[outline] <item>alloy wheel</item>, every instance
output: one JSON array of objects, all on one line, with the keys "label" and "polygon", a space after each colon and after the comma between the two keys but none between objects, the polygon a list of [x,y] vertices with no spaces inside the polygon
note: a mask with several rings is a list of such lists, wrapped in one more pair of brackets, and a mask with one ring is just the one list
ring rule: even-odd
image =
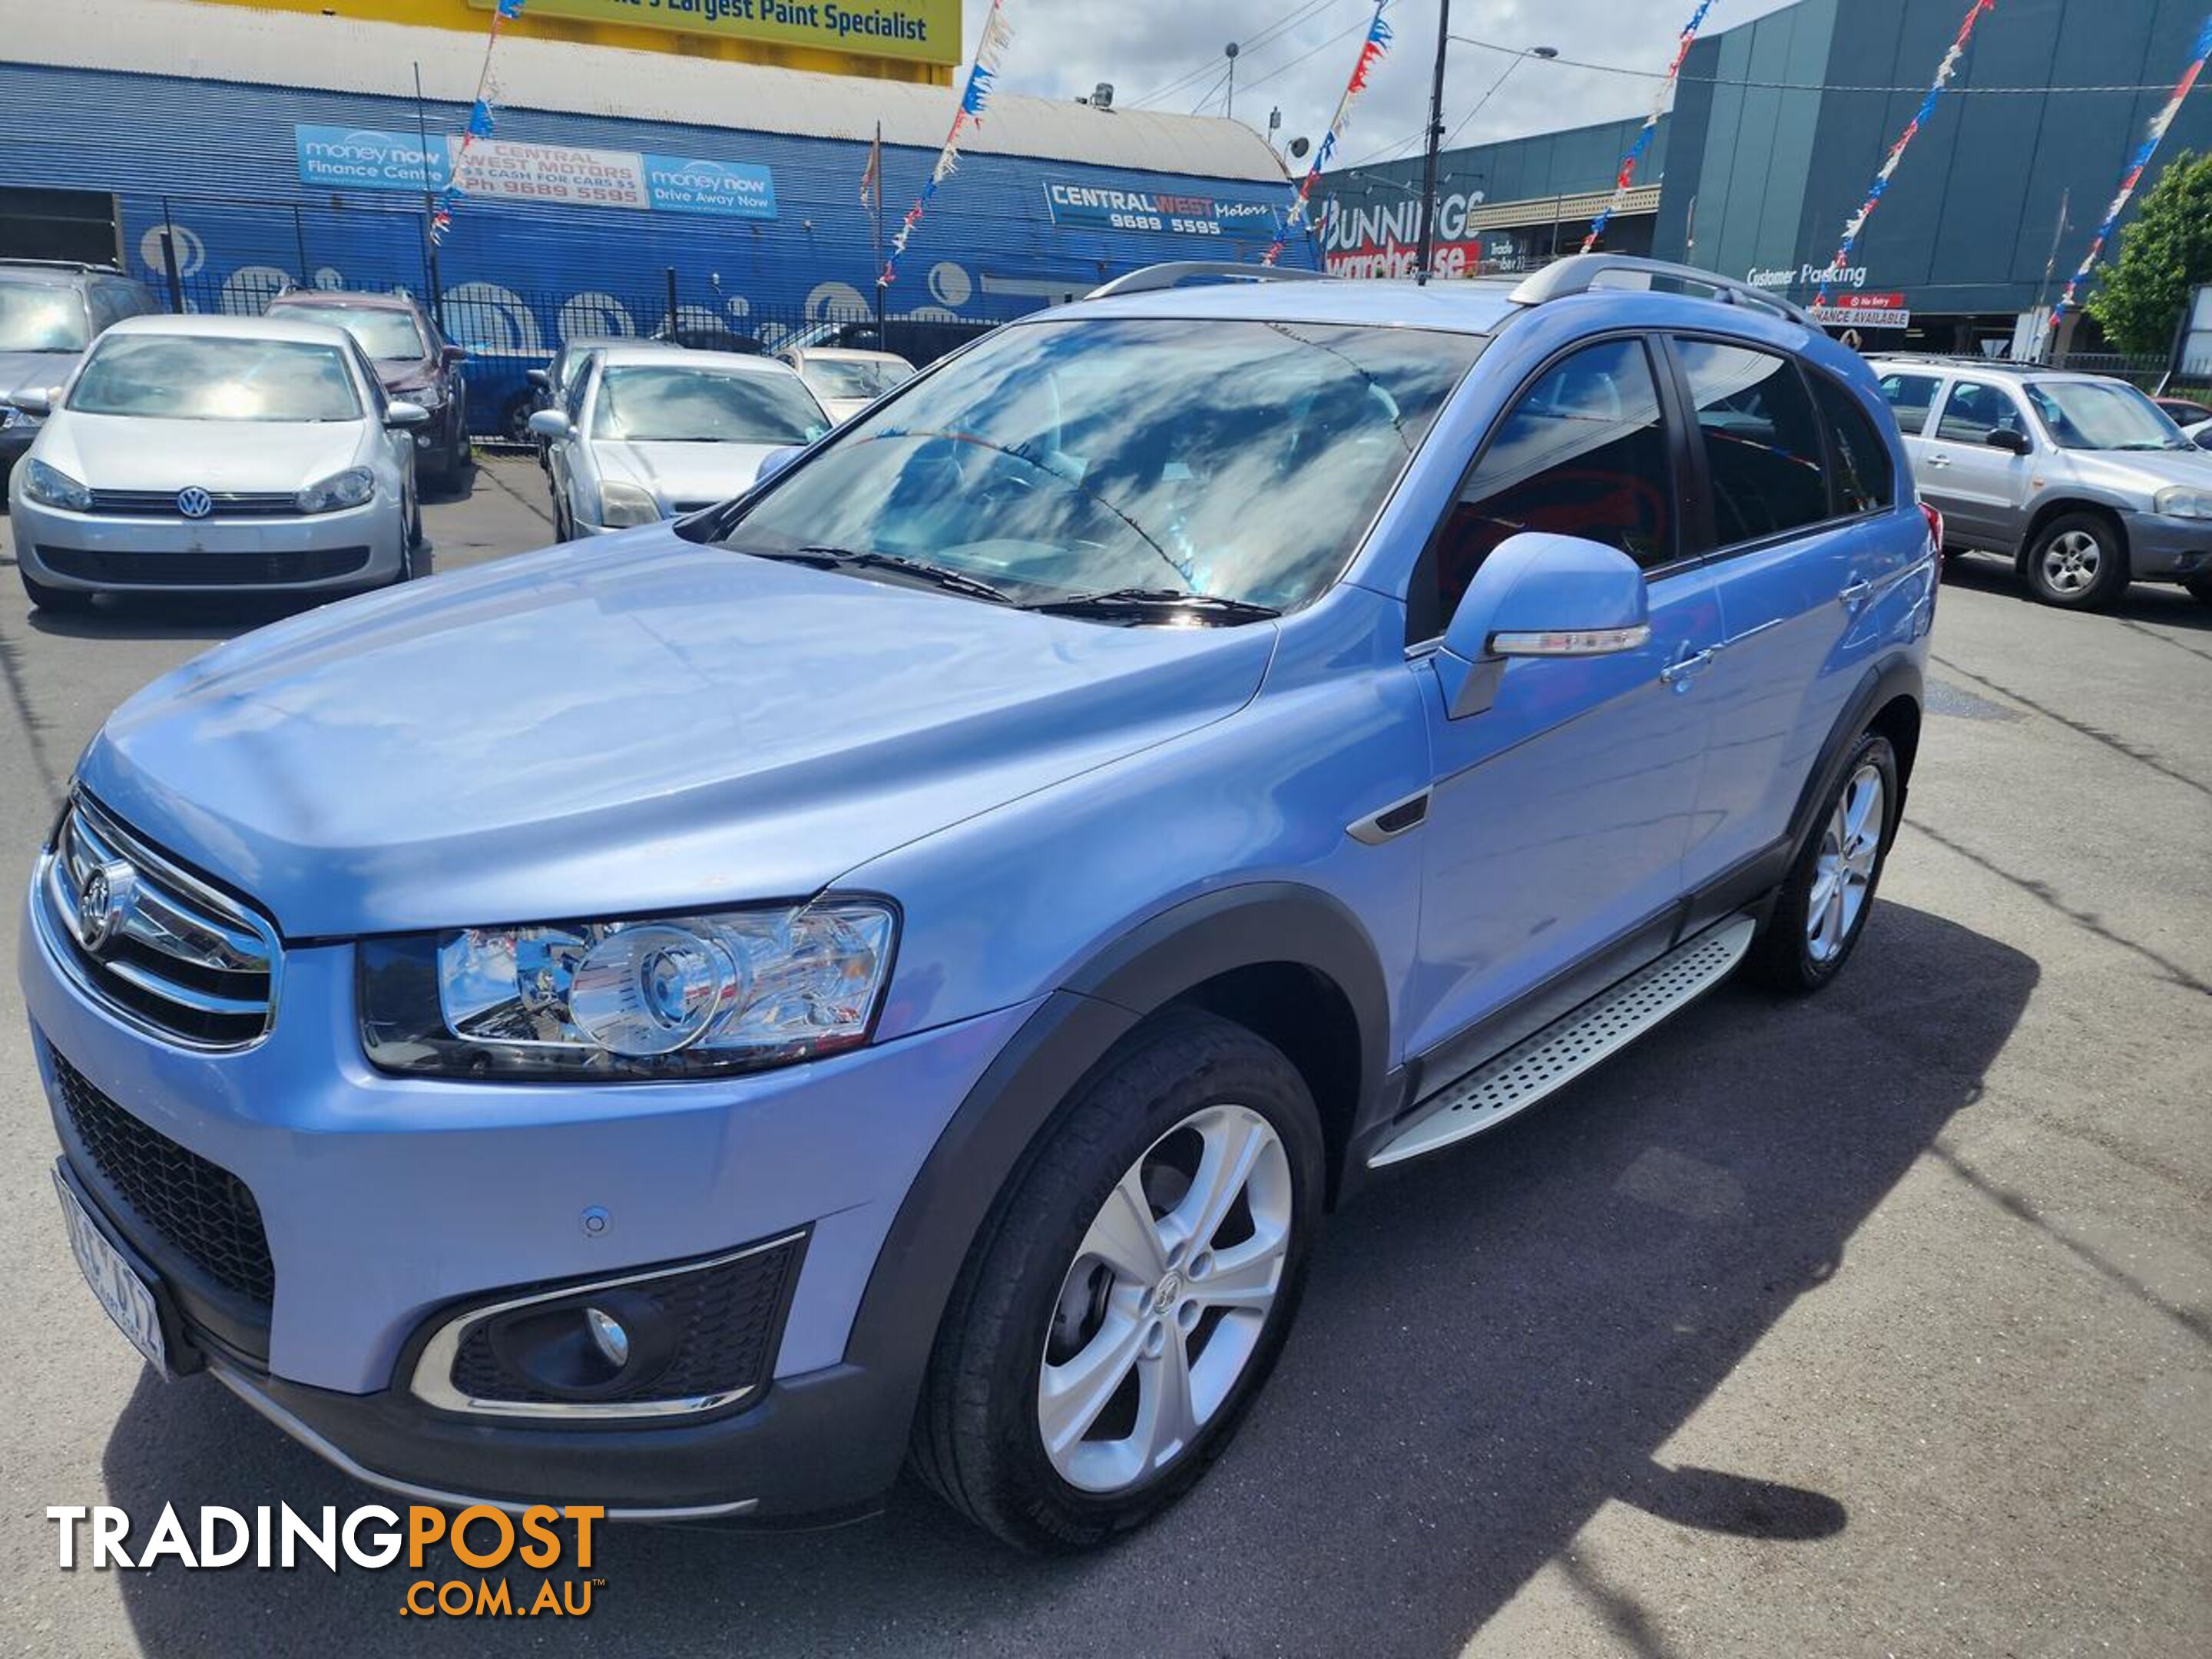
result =
[{"label": "alloy wheel", "polygon": [[1282,1281],[1293,1224],[1293,1183],[1285,1145],[1265,1117],[1241,1105],[1218,1103],[1192,1114],[1152,1144],[1112,1188],[1085,1234],[1061,1285],[1040,1365],[1036,1413],[1044,1449],[1055,1471],[1073,1486],[1098,1494],[1127,1490],[1175,1462],[1224,1406],[1257,1348]]},{"label": "alloy wheel", "polygon": [[2085,591],[2095,582],[2101,566],[2103,550],[2096,538],[2087,531],[2076,529],[2063,532],[2048,541],[2042,554],[2042,573],[2046,585],[2055,593],[2069,596]]},{"label": "alloy wheel", "polygon": [[1824,964],[1838,957],[1846,945],[1869,899],[1885,826],[1883,786],[1881,770],[1870,763],[1861,766],[1846,784],[1823,832],[1807,908],[1805,931],[1808,951],[1814,963]]}]

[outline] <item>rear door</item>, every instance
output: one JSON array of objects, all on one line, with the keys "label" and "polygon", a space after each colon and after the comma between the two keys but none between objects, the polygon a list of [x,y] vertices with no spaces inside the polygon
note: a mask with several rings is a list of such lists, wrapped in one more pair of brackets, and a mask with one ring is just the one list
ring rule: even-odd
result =
[{"label": "rear door", "polygon": [[[2012,553],[2021,538],[2035,466],[2033,447],[2039,442],[2033,425],[2009,385],[1961,376],[1950,384],[1927,445],[1923,477],[1941,480],[1940,490],[1929,490],[1929,499],[1946,515],[1948,539],[1960,544]],[[2017,433],[2029,442],[2032,453],[2022,456],[1990,444],[1990,434],[1999,429]]]},{"label": "rear door", "polygon": [[1926,463],[1926,435],[1944,389],[1946,377],[1941,374],[1890,368],[1878,371],[1879,387],[1899,431],[1916,483],[1923,494],[1929,494],[1932,483],[1940,485],[1940,478],[1929,480]]}]

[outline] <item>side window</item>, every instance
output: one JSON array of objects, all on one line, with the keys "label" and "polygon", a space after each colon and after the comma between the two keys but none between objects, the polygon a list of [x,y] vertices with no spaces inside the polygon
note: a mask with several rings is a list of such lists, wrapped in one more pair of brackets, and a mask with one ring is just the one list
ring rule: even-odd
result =
[{"label": "side window", "polygon": [[587,390],[592,379],[591,357],[582,356],[571,368],[568,381],[563,390],[563,410],[572,427],[580,428]]},{"label": "side window", "polygon": [[2025,421],[2016,404],[2002,388],[1991,384],[1961,380],[1954,384],[1943,407],[1935,435],[1940,439],[1965,443],[1984,443],[1991,431],[2003,429],[2026,434]]},{"label": "side window", "polygon": [[1894,482],[1891,452],[1856,400],[1841,386],[1817,374],[1811,376],[1815,398],[1826,422],[1834,447],[1835,467],[1833,476],[1838,507],[1844,514],[1870,514],[1893,506]]},{"label": "side window", "polygon": [[143,315],[160,313],[167,310],[165,303],[146,284],[131,280],[121,286],[127,299],[124,315]]},{"label": "side window", "polygon": [[106,283],[94,283],[88,291],[87,299],[91,333],[96,337],[117,321],[131,313],[122,303],[123,296],[117,285]]},{"label": "side window", "polygon": [[1927,417],[1942,383],[1937,377],[1893,372],[1883,375],[1880,381],[1881,392],[1893,411],[1900,428],[1906,435],[1917,436],[1925,429]]},{"label": "side window", "polygon": [[1830,514],[1820,427],[1802,379],[1794,362],[1771,354],[1729,344],[1686,339],[1674,343],[1689,384],[1710,478],[1717,541],[1723,547],[1778,534],[1826,520]]},{"label": "side window", "polygon": [[1480,563],[1496,546],[1517,532],[1539,531],[1582,537],[1623,550],[1648,570],[1674,557],[1675,495],[1657,390],[1645,345],[1625,339],[1588,347],[1553,367],[1501,421],[1488,449],[1446,518],[1434,545],[1433,568],[1437,629],[1445,626]]}]

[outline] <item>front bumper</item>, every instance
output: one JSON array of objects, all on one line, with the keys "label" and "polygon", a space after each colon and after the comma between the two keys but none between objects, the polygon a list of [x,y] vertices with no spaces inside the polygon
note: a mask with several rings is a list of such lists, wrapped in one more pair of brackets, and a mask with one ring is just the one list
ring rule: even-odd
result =
[{"label": "front bumper", "polygon": [[[56,1053],[131,1115],[243,1182],[258,1204],[275,1276],[264,1342],[209,1333],[210,1368],[288,1431],[364,1478],[396,1490],[520,1502],[570,1500],[635,1510],[813,1515],[865,1506],[896,1473],[920,1353],[875,1371],[847,1362],[848,1339],[896,1212],[946,1122],[1030,1009],[1021,1006],[809,1065],[724,1081],[652,1085],[480,1085],[384,1076],[367,1066],[356,1029],[350,945],[296,945],[286,956],[282,1008],[267,1038],[234,1054],[190,1053],[122,1026],[55,968],[26,915],[19,968],[51,1099]],[[454,1307],[507,1287],[599,1276],[705,1255],[801,1227],[810,1233],[765,1392],[713,1419],[549,1424],[440,1411],[410,1392],[414,1352]],[[57,1132],[81,1177],[84,1152],[56,1103]],[[173,1270],[142,1237],[133,1240],[165,1278]]]},{"label": "front bumper", "polygon": [[2130,574],[2137,580],[2188,580],[2212,576],[2212,520],[2176,518],[2142,512],[2126,515]]},{"label": "front bumper", "polygon": [[391,580],[398,574],[404,553],[400,514],[387,498],[336,513],[289,518],[210,518],[204,520],[68,513],[29,501],[17,491],[12,504],[13,539],[18,562],[26,573],[47,586],[76,591],[210,592],[352,590]]}]

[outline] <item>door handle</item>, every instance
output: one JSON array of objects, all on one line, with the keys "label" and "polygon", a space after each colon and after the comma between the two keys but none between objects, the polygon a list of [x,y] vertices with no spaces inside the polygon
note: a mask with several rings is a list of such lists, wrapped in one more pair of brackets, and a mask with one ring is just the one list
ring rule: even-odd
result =
[{"label": "door handle", "polygon": [[1946,454],[1937,453],[1927,457],[1927,465],[1932,468],[1945,468],[1952,464],[1949,457]]},{"label": "door handle", "polygon": [[1861,608],[1874,591],[1874,583],[1863,579],[1852,581],[1838,593],[1838,600],[1848,612],[1854,614]]},{"label": "door handle", "polygon": [[1687,678],[1711,664],[1716,654],[1713,648],[1706,648],[1662,669],[1658,677],[1662,683],[1686,690]]}]

